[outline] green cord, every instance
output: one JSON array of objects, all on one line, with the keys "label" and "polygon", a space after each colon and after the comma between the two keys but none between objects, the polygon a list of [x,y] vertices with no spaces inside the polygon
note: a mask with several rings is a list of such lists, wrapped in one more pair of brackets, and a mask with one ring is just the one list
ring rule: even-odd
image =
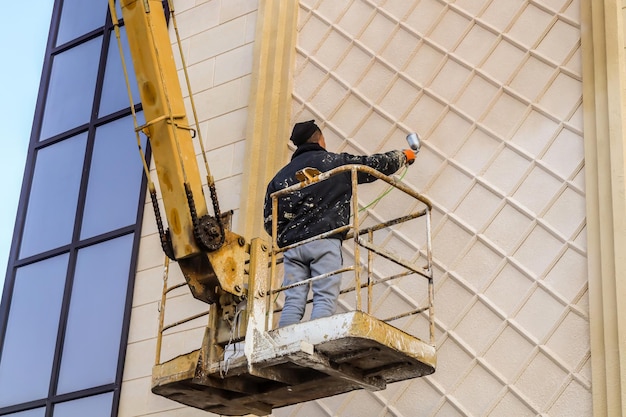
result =
[{"label": "green cord", "polygon": [[[392,191],[394,187],[390,185],[387,190],[386,190],[379,196],[374,200],[365,206],[359,209],[359,213],[365,210],[373,205],[377,203],[388,194]],[[402,181],[408,170],[408,164],[405,168],[404,172],[402,173],[400,177],[400,181]]]}]

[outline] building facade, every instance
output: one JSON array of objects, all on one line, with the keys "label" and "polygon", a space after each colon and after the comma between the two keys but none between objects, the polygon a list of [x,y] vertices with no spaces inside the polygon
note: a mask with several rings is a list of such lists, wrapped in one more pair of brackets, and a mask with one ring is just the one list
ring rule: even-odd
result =
[{"label": "building facade", "polygon": [[[233,230],[249,238],[263,234],[261,212],[266,183],[289,158],[288,139],[292,123],[316,118],[333,152],[370,153],[406,147],[405,134],[416,130],[423,137],[422,151],[401,181],[433,201],[437,371],[430,376],[394,384],[379,392],[359,391],[275,410],[273,416],[446,416],[626,416],[622,366],[626,366],[621,335],[625,316],[619,301],[626,272],[626,203],[624,134],[624,3],[614,0],[338,0],[174,0],[175,9],[199,123],[222,210],[234,210]],[[211,415],[150,393],[163,279],[164,261],[151,204],[145,200],[146,184],[116,40],[105,0],[56,0],[0,312],[0,415],[25,417],[80,416],[196,416]],[[199,348],[207,318],[201,317],[176,328],[163,337],[161,361]],[[182,287],[167,300],[167,322],[201,313],[208,308]],[[377,294],[375,305],[381,312],[397,304],[420,305],[399,285],[389,285]],[[397,254],[411,254],[418,245],[409,233],[393,230],[383,240]],[[385,198],[368,208],[365,217],[381,218],[402,204]],[[139,125],[143,123],[137,90],[131,75],[132,94]],[[363,205],[377,198],[381,189],[364,189]],[[170,266],[169,282],[184,281],[175,265]],[[411,332],[418,319],[400,324]],[[140,147],[149,159],[149,148],[140,136]],[[343,298],[339,309],[352,308]]]}]

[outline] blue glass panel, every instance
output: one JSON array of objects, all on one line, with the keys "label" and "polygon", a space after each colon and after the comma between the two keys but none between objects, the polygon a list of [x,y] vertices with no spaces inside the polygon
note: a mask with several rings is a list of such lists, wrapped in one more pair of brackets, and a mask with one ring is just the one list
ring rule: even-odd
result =
[{"label": "blue glass panel", "polygon": [[45,415],[45,408],[39,408],[37,409],[36,409],[25,411],[9,414],[5,416],[9,417],[44,417]]},{"label": "blue glass panel", "polygon": [[79,250],[68,318],[57,393],[61,394],[115,382],[128,281],[133,235],[122,237]]},{"label": "blue glass panel", "polygon": [[89,397],[87,397],[62,403],[55,405],[53,416],[56,417],[110,417],[112,405],[113,393],[107,393]]},{"label": "blue glass panel", "polygon": [[[99,115],[104,116],[115,112],[130,106],[127,87],[117,39],[114,32],[112,31],[109,50],[105,72]],[[125,62],[134,104],[138,104],[140,99],[131,56],[126,35],[125,27],[120,28],[120,37]]]},{"label": "blue glass panel", "polygon": [[14,291],[10,307],[8,324],[0,364],[0,407],[16,404],[48,397],[49,386],[58,328],[61,305],[68,262],[68,255],[66,254],[19,268],[16,274]]},{"label": "blue glass panel", "polygon": [[[124,227],[135,223],[139,201],[140,190],[143,171],[140,154],[137,149],[137,144],[132,117],[127,117],[102,126],[97,128],[93,155],[90,172],[83,223],[81,233],[83,239]],[[145,151],[146,137],[142,135],[142,147]],[[142,118],[138,123],[144,123]]]},{"label": "blue glass panel", "polygon": [[50,81],[42,124],[40,139],[43,140],[89,122],[92,111],[96,81],[101,49],[102,37],[99,37],[55,56],[53,61]]},{"label": "blue glass panel", "polygon": [[37,254],[70,243],[73,231],[82,171],[83,167],[86,141],[86,134],[82,134],[39,150],[37,155],[32,187],[30,192],[20,253],[21,258]]},{"label": "blue glass panel", "polygon": [[60,24],[57,39],[57,45],[61,45],[69,41],[92,31],[104,25],[109,2],[101,0],[64,0]]}]

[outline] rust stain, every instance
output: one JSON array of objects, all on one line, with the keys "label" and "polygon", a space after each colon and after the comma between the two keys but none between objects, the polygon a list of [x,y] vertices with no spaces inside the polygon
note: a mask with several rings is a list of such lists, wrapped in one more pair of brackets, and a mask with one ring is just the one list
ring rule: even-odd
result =
[{"label": "rust stain", "polygon": [[162,189],[164,186],[167,190],[171,191],[173,189],[173,185],[170,176],[169,177],[168,171],[165,171],[163,175],[159,178]]},{"label": "rust stain", "polygon": [[170,212],[168,219],[170,223],[170,227],[173,233],[176,234],[180,234],[181,232],[181,225],[179,213],[177,209],[173,208]]},{"label": "rust stain", "polygon": [[232,272],[236,271],[236,267],[237,265],[235,260],[234,257],[230,256],[231,257],[226,258],[224,262],[224,266],[225,270],[228,270]]},{"label": "rust stain", "polygon": [[147,81],[143,83],[142,87],[143,93],[142,100],[145,106],[147,104],[153,105],[156,101],[156,93],[154,85],[151,82]]}]

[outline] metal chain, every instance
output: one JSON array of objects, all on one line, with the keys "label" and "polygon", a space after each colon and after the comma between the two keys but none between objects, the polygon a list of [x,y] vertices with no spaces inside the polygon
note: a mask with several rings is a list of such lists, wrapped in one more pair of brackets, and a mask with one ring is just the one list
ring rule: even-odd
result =
[{"label": "metal chain", "polygon": [[156,188],[152,180],[144,152],[141,143],[140,130],[137,118],[133,96],[122,44],[119,26],[119,22],[116,11],[114,0],[109,0],[109,9],[115,33],[123,71],[133,121],[134,129],[138,150],[142,163],[144,173],[148,182],[148,186],[157,223],[158,230],[163,250],[170,259],[174,259],[174,254],[171,239],[168,232],[164,230],[162,219],[156,195]]}]

